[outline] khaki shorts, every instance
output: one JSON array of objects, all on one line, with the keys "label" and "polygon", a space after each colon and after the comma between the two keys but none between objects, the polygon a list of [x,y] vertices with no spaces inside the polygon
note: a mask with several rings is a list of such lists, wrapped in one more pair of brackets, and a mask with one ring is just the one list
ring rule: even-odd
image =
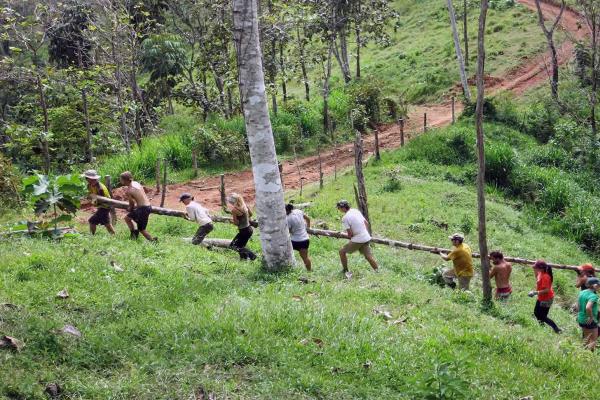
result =
[{"label": "khaki shorts", "polygon": [[357,243],[350,241],[341,249],[345,251],[344,252],[349,254],[358,251],[363,255],[367,257],[372,255],[370,246],[370,242],[362,243]]}]

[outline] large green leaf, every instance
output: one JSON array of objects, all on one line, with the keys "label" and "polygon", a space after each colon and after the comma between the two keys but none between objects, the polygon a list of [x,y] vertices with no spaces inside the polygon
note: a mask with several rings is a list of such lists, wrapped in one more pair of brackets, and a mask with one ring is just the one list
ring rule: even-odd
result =
[{"label": "large green leaf", "polygon": [[47,192],[48,190],[49,184],[49,180],[47,176],[43,175],[38,175],[38,181],[37,183],[33,185],[33,195],[35,196],[39,196]]}]

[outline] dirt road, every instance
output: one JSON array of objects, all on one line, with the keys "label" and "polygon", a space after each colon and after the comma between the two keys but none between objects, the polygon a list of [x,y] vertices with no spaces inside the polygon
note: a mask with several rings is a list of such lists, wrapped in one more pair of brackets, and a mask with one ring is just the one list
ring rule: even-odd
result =
[{"label": "dirt road", "polygon": [[[486,77],[486,94],[507,90],[519,95],[530,88],[548,82],[549,52],[537,56],[524,59],[522,63],[502,77]],[[165,207],[178,208],[178,195],[184,192],[190,192],[201,202],[211,209],[218,209],[220,205],[220,194],[217,188],[221,179],[217,176],[180,184],[168,185]],[[429,127],[447,126],[452,120],[450,103],[447,99],[444,103],[413,107],[410,112],[405,131],[407,139],[422,132],[423,113],[427,113]],[[338,146],[337,150],[329,149],[321,153],[323,172],[325,176],[332,175],[335,169],[339,171],[354,164],[353,143]],[[225,175],[226,191],[243,194],[251,205],[254,201],[254,191],[253,178],[251,170],[239,172]],[[576,12],[566,9],[559,26],[573,39],[584,39],[586,35],[585,26]],[[304,184],[319,182],[318,159],[316,155],[302,158],[298,160]],[[396,148],[400,146],[399,128],[395,123],[380,127],[380,145],[382,149]],[[286,162],[283,166],[283,181],[286,189],[299,189],[299,180],[297,168],[293,162]],[[573,45],[571,40],[567,40],[558,48],[559,62],[563,64],[569,61],[573,54]],[[543,3],[542,8],[546,18],[553,20],[560,10],[555,4]],[[374,134],[365,138],[365,153],[368,157],[374,150]],[[536,13],[535,0],[518,0],[521,4]],[[161,195],[155,195],[152,201],[153,205],[159,205]],[[456,103],[456,115],[463,110],[462,104]]]}]

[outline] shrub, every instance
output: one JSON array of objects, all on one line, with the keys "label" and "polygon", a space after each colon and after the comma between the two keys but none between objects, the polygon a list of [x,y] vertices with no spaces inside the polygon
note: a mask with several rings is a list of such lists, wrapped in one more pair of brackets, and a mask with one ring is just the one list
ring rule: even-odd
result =
[{"label": "shrub", "polygon": [[548,144],[534,148],[526,155],[527,161],[532,164],[542,167],[554,167],[566,170],[572,169],[574,165],[572,157],[565,149],[556,146],[552,144]]},{"label": "shrub", "polygon": [[531,105],[523,115],[522,118],[522,126],[524,132],[534,137],[543,143],[547,143],[554,135],[555,131],[555,124],[558,119],[558,114],[554,107],[550,105],[539,102]]},{"label": "shrub", "polygon": [[469,129],[459,127],[444,132],[418,136],[410,142],[406,148],[406,157],[410,160],[426,160],[434,164],[451,165],[462,165],[475,161],[474,142],[474,138]]},{"label": "shrub", "polygon": [[485,169],[486,180],[491,183],[493,183],[500,187],[508,187],[511,173],[512,173],[517,163],[515,154],[513,150],[509,145],[502,143],[490,143],[485,150]]},{"label": "shrub", "polygon": [[[362,109],[368,125],[375,125],[379,123],[380,119],[380,103],[382,94],[381,89],[382,86],[380,81],[371,77],[367,77],[364,79],[356,80],[346,87],[346,92],[354,102],[353,109]],[[355,128],[361,131],[365,131],[367,127],[363,125],[360,118],[355,118]]]},{"label": "shrub", "polygon": [[382,188],[383,192],[393,193],[402,190],[401,176],[401,172],[399,168],[394,168],[394,169],[387,171],[384,173],[387,178]]},{"label": "shrub", "polygon": [[10,206],[16,204],[18,201],[19,192],[18,194],[21,179],[16,168],[14,168],[10,160],[0,153],[0,206]]}]

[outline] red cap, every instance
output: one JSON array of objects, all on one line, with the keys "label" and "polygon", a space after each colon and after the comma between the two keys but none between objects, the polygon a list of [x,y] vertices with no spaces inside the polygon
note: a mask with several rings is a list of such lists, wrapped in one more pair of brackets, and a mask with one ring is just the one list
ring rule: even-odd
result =
[{"label": "red cap", "polygon": [[582,265],[578,268],[580,272],[595,272],[593,265],[588,263]]}]

